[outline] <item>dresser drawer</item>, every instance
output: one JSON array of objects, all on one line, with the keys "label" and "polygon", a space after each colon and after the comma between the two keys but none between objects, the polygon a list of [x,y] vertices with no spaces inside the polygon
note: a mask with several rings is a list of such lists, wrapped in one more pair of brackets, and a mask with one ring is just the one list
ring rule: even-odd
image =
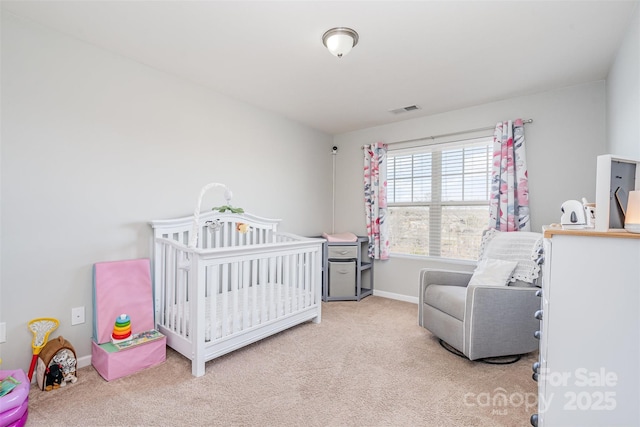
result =
[{"label": "dresser drawer", "polygon": [[341,245],[337,246],[328,246],[328,259],[357,259],[358,246],[354,245]]}]

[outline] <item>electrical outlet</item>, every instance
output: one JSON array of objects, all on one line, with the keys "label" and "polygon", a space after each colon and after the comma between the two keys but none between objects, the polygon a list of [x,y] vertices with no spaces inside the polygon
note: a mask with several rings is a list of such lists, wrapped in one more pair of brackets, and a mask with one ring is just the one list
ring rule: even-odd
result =
[{"label": "electrical outlet", "polygon": [[0,343],[2,343],[6,342],[6,324],[7,323],[3,322],[1,323],[0,324]]},{"label": "electrical outlet", "polygon": [[85,306],[81,307],[72,308],[71,317],[71,324],[74,325],[85,323]]}]

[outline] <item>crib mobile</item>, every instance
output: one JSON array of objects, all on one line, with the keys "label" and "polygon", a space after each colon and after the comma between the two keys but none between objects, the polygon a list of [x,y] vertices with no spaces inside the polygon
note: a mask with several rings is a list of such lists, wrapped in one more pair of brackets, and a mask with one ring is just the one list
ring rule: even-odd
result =
[{"label": "crib mobile", "polygon": [[[194,218],[192,231],[188,246],[191,248],[195,248],[198,240],[198,226],[202,200],[205,193],[212,188],[223,188],[226,204],[221,206],[212,208],[213,211],[224,213],[228,211],[235,214],[240,213],[244,213],[244,209],[242,208],[231,206],[231,201],[233,194],[229,188],[225,185],[220,183],[211,183],[206,185],[201,189],[194,211]],[[221,229],[221,222],[217,219],[211,220],[205,222],[206,227],[208,228],[209,232],[213,233]],[[251,227],[244,223],[236,223],[236,231],[244,234],[251,231]]]}]

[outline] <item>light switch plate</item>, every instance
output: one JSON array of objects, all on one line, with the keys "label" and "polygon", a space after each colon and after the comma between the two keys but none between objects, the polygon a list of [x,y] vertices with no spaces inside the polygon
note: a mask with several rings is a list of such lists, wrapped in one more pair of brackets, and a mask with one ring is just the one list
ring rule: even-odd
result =
[{"label": "light switch plate", "polygon": [[6,342],[6,324],[7,323],[3,322],[1,323],[0,324],[0,343],[2,343]]}]

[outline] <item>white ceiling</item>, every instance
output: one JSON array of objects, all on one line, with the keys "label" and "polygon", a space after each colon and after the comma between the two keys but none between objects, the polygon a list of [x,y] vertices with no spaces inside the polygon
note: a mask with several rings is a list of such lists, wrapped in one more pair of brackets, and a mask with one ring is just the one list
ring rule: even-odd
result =
[{"label": "white ceiling", "polygon": [[[211,88],[226,95],[269,110],[330,134],[337,134],[415,117],[439,113],[512,97],[605,78],[639,0],[559,1],[259,1],[3,1],[3,10],[32,20],[118,54]],[[322,33],[335,26],[350,26],[360,34],[359,44],[346,56],[339,59],[328,53],[321,41]],[[413,104],[421,106],[421,110],[395,115],[388,111]]]}]

